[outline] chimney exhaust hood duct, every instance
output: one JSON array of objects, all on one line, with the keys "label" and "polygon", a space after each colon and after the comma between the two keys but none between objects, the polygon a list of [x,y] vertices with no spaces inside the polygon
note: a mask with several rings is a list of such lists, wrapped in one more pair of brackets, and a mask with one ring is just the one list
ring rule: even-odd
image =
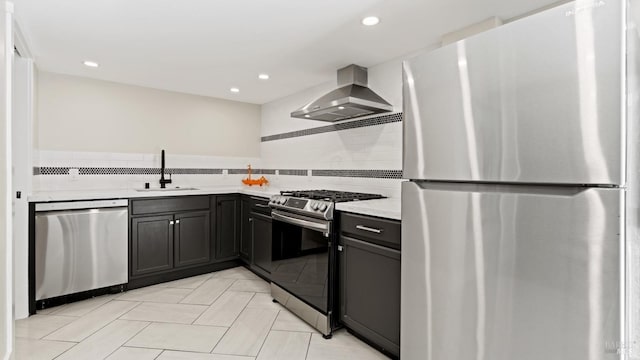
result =
[{"label": "chimney exhaust hood duct", "polygon": [[337,75],[339,88],[323,96],[295,111],[291,113],[292,117],[305,119],[327,121],[332,122],[354,118],[385,112],[389,112],[393,111],[393,106],[367,87],[368,80],[367,69],[353,64],[338,70]]}]

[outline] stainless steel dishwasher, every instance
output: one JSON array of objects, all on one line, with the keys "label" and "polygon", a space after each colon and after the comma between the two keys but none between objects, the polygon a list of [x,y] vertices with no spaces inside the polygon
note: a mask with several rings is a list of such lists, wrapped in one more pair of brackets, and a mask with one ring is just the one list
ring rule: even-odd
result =
[{"label": "stainless steel dishwasher", "polygon": [[48,299],[64,295],[128,283],[128,200],[98,200],[96,201],[80,201],[36,204],[35,225],[35,272],[36,300]]}]

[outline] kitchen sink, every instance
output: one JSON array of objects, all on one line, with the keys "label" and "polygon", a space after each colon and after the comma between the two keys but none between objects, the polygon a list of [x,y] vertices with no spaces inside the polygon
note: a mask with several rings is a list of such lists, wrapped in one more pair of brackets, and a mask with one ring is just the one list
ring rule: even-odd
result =
[{"label": "kitchen sink", "polygon": [[172,188],[166,188],[162,189],[162,188],[142,189],[136,189],[136,191],[141,192],[158,192],[177,191],[195,190],[199,190],[198,188],[190,187],[176,187]]}]

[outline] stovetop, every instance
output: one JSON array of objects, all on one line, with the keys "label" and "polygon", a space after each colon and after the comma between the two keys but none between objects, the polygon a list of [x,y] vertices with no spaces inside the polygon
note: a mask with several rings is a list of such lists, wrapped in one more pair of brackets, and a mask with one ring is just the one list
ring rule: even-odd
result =
[{"label": "stovetop", "polygon": [[269,204],[276,213],[281,210],[301,214],[307,216],[332,221],[335,203],[353,201],[385,198],[382,195],[328,190],[307,190],[305,191],[281,191],[281,194],[272,196]]},{"label": "stovetop", "polygon": [[281,196],[288,196],[298,198],[302,198],[314,200],[322,200],[334,202],[343,202],[363,200],[378,199],[385,198],[384,196],[377,194],[360,193],[343,191],[323,190],[306,190],[302,191],[281,191]]}]

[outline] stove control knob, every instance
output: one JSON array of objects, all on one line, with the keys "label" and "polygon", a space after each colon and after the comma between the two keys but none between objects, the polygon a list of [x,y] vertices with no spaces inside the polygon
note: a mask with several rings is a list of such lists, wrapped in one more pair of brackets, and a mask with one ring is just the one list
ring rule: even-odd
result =
[{"label": "stove control knob", "polygon": [[284,205],[286,203],[287,199],[285,198],[281,198],[279,202],[280,202],[280,204]]},{"label": "stove control knob", "polygon": [[317,202],[313,202],[311,203],[311,207],[313,210],[317,210],[318,208],[318,204]]},{"label": "stove control knob", "polygon": [[327,205],[323,203],[321,205],[320,203],[319,210],[321,211],[325,211],[327,209]]}]

